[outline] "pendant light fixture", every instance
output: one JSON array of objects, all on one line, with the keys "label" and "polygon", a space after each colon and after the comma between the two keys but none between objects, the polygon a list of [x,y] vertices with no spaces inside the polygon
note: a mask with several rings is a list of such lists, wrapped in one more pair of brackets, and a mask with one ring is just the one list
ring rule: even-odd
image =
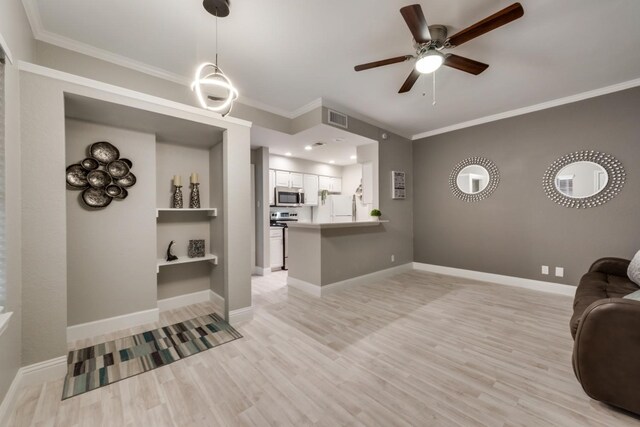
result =
[{"label": "pendant light fixture", "polygon": [[215,63],[205,62],[199,65],[196,71],[194,80],[191,87],[195,93],[202,108],[222,114],[223,117],[230,113],[234,102],[238,97],[238,91],[233,85],[231,81],[223,72],[219,66],[218,55],[218,18],[228,16],[229,12],[228,0],[204,0],[203,3],[205,10],[216,17],[215,30]]}]

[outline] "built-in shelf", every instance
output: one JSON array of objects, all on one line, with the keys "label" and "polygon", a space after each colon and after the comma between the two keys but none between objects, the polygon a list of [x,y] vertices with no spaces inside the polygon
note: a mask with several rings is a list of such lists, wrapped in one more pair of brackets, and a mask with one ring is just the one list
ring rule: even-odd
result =
[{"label": "built-in shelf", "polygon": [[179,212],[183,213],[190,212],[200,212],[207,213],[208,216],[213,217],[217,216],[217,208],[158,208],[156,214],[157,219],[161,212]]},{"label": "built-in shelf", "polygon": [[190,258],[186,256],[180,256],[177,260],[171,261],[166,261],[166,259],[158,259],[157,266],[157,272],[159,272],[160,267],[197,262],[208,261],[214,265],[218,265],[218,256],[211,254],[207,254],[203,257]]}]

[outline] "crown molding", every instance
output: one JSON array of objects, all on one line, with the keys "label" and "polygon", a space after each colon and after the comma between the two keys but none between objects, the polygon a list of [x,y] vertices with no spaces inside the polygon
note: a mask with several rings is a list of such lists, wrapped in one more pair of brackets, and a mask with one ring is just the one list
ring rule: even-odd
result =
[{"label": "crown molding", "polygon": [[1,33],[0,36],[0,48],[4,53],[4,55],[8,62],[12,64],[14,63],[13,56],[6,41],[2,35]]},{"label": "crown molding", "polygon": [[[51,32],[44,29],[37,5],[35,0],[22,0],[23,5],[35,39],[52,45],[127,68],[181,85],[190,87],[192,82],[189,78],[136,60],[65,37]],[[241,94],[238,102],[245,105],[259,109],[290,119],[294,119],[322,105],[322,99],[319,98],[295,110],[290,111],[257,101]]]},{"label": "crown molding", "polygon": [[588,91],[549,101],[496,114],[464,122],[413,135],[412,140],[417,140],[457,130],[504,119],[539,111],[580,101],[640,86],[640,79],[636,79]]},{"label": "crown molding", "polygon": [[75,75],[58,70],[19,60],[17,66],[20,71],[38,75],[60,81],[69,83],[136,100],[141,101],[157,106],[166,107],[207,119],[213,118],[224,122],[236,124],[248,127],[252,126],[251,122],[241,119],[229,116],[223,117],[218,113],[197,107],[162,98],[144,93]]}]

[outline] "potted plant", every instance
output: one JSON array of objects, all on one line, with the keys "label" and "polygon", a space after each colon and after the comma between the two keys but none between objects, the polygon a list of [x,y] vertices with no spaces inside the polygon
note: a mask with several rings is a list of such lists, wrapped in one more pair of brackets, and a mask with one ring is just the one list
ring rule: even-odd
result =
[{"label": "potted plant", "polygon": [[379,221],[382,214],[381,215],[381,211],[377,209],[373,209],[372,211],[371,209],[370,216],[372,221]]}]

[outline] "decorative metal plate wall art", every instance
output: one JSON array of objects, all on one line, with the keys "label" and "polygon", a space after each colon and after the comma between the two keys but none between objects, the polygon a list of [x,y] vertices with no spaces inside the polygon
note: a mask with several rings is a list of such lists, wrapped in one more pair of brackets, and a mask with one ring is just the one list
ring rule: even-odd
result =
[{"label": "decorative metal plate wall art", "polygon": [[[452,171],[449,180],[449,185],[452,192],[455,196],[466,202],[475,202],[483,200],[490,196],[498,186],[500,179],[499,171],[496,165],[490,160],[483,157],[469,157],[456,165]],[[457,179],[460,172],[466,167],[475,165],[481,166],[489,173],[489,181],[485,188],[478,192],[472,194],[462,191],[457,184]]]},{"label": "decorative metal plate wall art", "polygon": [[136,182],[136,177],[131,171],[133,164],[130,159],[120,158],[120,151],[109,142],[101,141],[93,144],[88,147],[89,156],[80,162],[66,167],[66,181],[69,189],[82,191],[81,199],[87,207],[99,209],[107,207],[113,199],[122,200],[128,196],[127,188],[132,187]]},{"label": "decorative metal plate wall art", "polygon": [[[591,150],[584,150],[568,154],[554,161],[546,171],[543,177],[543,187],[547,197],[561,206],[580,209],[599,206],[609,201],[619,194],[625,184],[626,176],[625,170],[621,163],[614,157],[608,154]],[[556,178],[561,170],[567,166],[577,162],[587,162],[594,163],[604,168],[608,176],[607,184],[604,188],[591,196],[579,198],[575,197],[570,197],[560,192],[556,185]]]}]

